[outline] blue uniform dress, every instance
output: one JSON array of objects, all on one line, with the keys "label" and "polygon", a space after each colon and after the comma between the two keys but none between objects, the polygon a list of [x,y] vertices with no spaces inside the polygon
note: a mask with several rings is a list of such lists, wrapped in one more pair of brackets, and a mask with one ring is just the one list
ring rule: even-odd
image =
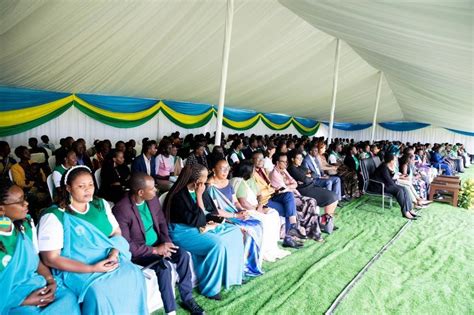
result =
[{"label": "blue uniform dress", "polygon": [[31,225],[25,221],[23,232],[13,230],[11,235],[0,235],[0,242],[15,244],[12,251],[7,250],[2,257],[2,270],[0,272],[0,314],[58,314],[79,315],[80,311],[76,296],[68,289],[64,285],[60,279],[56,278],[57,288],[55,294],[55,300],[45,307],[39,308],[35,306],[22,306],[23,301],[33,292],[47,285],[45,278],[36,272],[40,261],[32,240],[36,236],[31,231]]},{"label": "blue uniform dress", "polygon": [[[50,208],[45,212],[54,214],[62,224],[64,233],[63,240],[63,247],[61,251],[61,256],[90,265],[106,258],[111,250],[115,248],[119,250],[119,267],[109,273],[80,273],[58,270],[54,270],[55,274],[63,280],[66,286],[72,290],[77,297],[82,309],[82,314],[148,314],[146,296],[146,289],[144,276],[140,268],[132,263],[128,242],[121,236],[108,237],[112,232],[112,226],[106,216],[102,200],[97,200],[89,203],[89,209],[85,215],[73,211],[65,212],[58,208]],[[41,248],[42,234],[40,225],[39,239]]]},{"label": "blue uniform dress", "polygon": [[[245,230],[244,237],[244,251],[245,267],[244,271],[246,276],[258,276],[263,274],[262,264],[263,260],[260,253],[261,249],[263,230],[262,222],[258,219],[254,218],[250,218],[247,220],[241,220],[236,218],[232,218],[228,220],[237,226],[241,227]],[[239,212],[232,202],[234,190],[230,182],[226,187],[219,189],[214,186],[209,187],[209,193],[211,197],[218,206],[221,209],[230,213]]]},{"label": "blue uniform dress", "polygon": [[[206,217],[202,209],[197,206],[195,199],[185,187],[173,197],[169,202],[171,202],[169,234],[175,244],[187,251],[191,253],[196,273],[199,283],[199,288],[202,294],[209,297],[216,295],[221,291],[222,286],[228,288],[233,285],[240,285],[242,281],[244,261],[244,250],[243,237],[239,228],[233,225],[225,223],[219,225],[216,229],[201,233],[199,228],[206,225]],[[208,192],[204,192],[204,197],[206,209],[215,209],[207,193]]]}]

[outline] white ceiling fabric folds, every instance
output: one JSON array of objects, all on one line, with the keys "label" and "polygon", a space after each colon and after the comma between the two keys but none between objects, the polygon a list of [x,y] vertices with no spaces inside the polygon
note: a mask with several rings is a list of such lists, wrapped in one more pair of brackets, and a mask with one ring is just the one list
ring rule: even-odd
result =
[{"label": "white ceiling fabric folds", "polygon": [[[473,131],[472,52],[472,3],[448,2],[456,5],[403,2],[393,5],[382,2],[303,1],[297,0],[235,0],[235,7],[225,106],[252,109],[263,112],[277,112],[320,120],[329,120],[336,37],[342,40],[338,91],[335,119],[342,122],[371,122],[374,109],[378,70],[384,71],[378,121],[412,120],[460,130]],[[103,1],[96,0],[44,1],[21,0],[17,1],[3,1],[0,10],[0,85],[14,86],[58,91],[146,97],[216,104],[218,99],[226,4],[225,0],[194,1],[170,0]]]}]

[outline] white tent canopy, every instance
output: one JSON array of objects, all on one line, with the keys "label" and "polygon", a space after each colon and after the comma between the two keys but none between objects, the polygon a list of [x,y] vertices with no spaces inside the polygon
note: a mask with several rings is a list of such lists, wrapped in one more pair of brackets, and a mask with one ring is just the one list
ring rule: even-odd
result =
[{"label": "white tent canopy", "polygon": [[[226,94],[226,106],[254,109],[263,112],[276,112],[322,120],[329,120],[336,37],[342,39],[339,81],[335,119],[342,122],[372,122],[378,70],[385,72],[377,121],[417,121],[465,131],[474,131],[473,80],[473,2],[451,1],[389,4],[385,2],[333,2],[288,0],[274,1],[248,1],[236,0]],[[157,98],[216,104],[218,99],[226,7],[225,0],[199,1],[26,1],[3,1],[0,13],[0,85],[79,93],[89,93]]]}]

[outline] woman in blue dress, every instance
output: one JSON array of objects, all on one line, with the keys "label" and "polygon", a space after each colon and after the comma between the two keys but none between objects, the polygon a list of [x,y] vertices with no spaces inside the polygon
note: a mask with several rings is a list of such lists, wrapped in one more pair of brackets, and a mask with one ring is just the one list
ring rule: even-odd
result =
[{"label": "woman in blue dress", "polygon": [[55,273],[60,277],[68,288],[72,290],[81,306],[82,314],[148,314],[146,299],[146,292],[144,276],[139,268],[130,262],[131,256],[128,243],[122,236],[117,222],[111,211],[110,207],[106,201],[94,197],[94,182],[90,169],[85,166],[76,166],[69,169],[62,177],[61,184],[63,193],[59,200],[59,205],[51,207],[44,212],[40,220],[38,237],[40,254],[45,264],[54,269]]},{"label": "woman in blue dress", "polygon": [[232,285],[240,285],[242,281],[244,260],[244,247],[242,234],[239,228],[227,223],[218,223],[211,220],[211,213],[217,213],[216,208],[205,187],[208,175],[207,169],[199,164],[185,166],[177,180],[165,198],[164,205],[166,216],[170,223],[169,234],[175,244],[191,253],[199,283],[200,293],[211,299],[221,300],[220,292],[222,287],[228,288]]},{"label": "woman in blue dress", "polygon": [[210,185],[208,190],[210,195],[218,209],[217,215],[240,227],[244,234],[244,247],[245,267],[244,271],[246,276],[258,276],[263,274],[262,263],[263,261],[261,253],[263,230],[263,224],[257,217],[253,217],[239,202],[233,187],[228,179],[230,168],[227,160],[223,159],[218,161],[213,169],[213,176],[207,181]]},{"label": "woman in blue dress", "polygon": [[72,315],[81,314],[75,295],[63,285],[60,279],[53,277],[50,271],[39,259],[37,245],[36,229],[31,218],[27,215],[29,203],[25,201],[23,190],[19,187],[3,181],[0,185],[0,286],[1,290],[0,297],[0,314],[68,314]]}]

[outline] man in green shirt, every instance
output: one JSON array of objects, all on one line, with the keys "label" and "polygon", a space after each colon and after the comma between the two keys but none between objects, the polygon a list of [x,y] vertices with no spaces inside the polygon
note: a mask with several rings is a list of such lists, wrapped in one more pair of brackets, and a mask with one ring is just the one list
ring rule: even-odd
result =
[{"label": "man in green shirt", "polygon": [[183,307],[193,314],[204,314],[204,310],[196,303],[192,296],[192,284],[190,264],[190,255],[173,244],[168,234],[168,225],[156,195],[155,181],[152,177],[144,173],[134,173],[130,180],[130,192],[114,206],[113,212],[120,226],[124,238],[129,242],[133,262],[139,265],[146,266],[156,262],[152,267],[156,274],[166,314],[174,314],[176,310],[176,304],[174,296],[174,289],[171,282],[171,272],[170,263],[174,263],[180,280],[178,284]]}]

